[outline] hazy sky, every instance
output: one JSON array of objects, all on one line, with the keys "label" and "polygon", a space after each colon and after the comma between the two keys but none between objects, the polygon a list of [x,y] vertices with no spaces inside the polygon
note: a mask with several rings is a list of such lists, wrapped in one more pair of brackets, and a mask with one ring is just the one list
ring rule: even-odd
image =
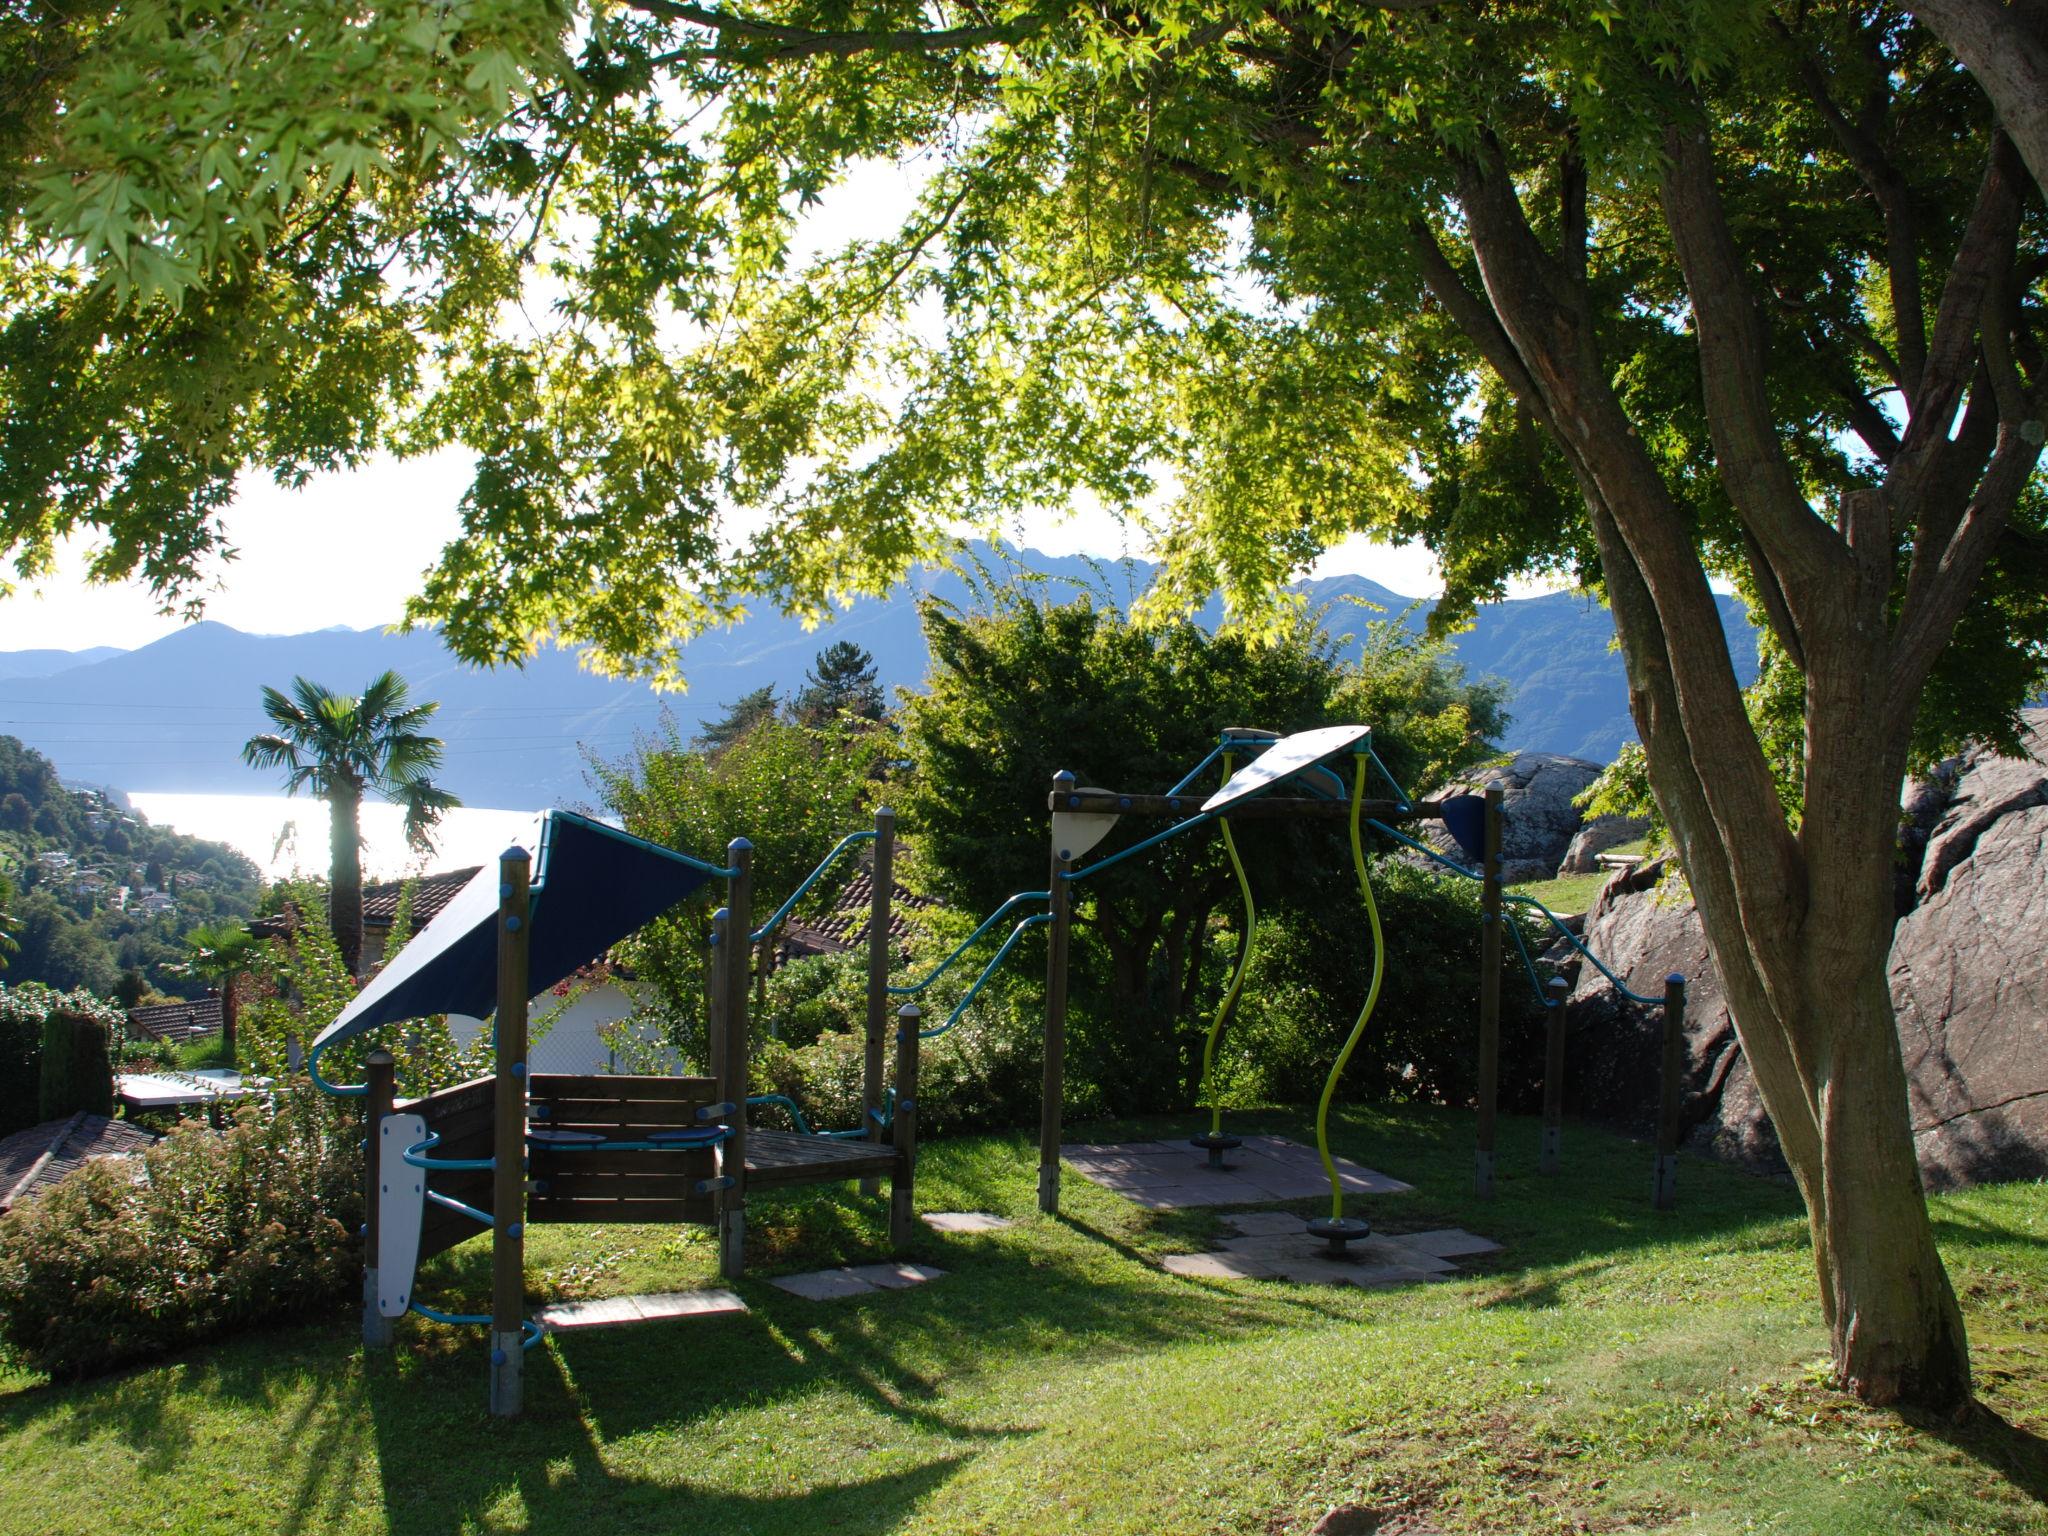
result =
[{"label": "hazy sky", "polygon": [[[359,629],[392,622],[458,524],[456,507],[469,475],[466,456],[451,452],[425,460],[378,462],[359,471],[320,476],[301,491],[285,491],[261,477],[247,480],[226,522],[239,557],[216,568],[206,616],[252,633],[297,633],[340,625]],[[83,561],[74,550],[55,579],[0,599],[0,650],[47,648],[74,650],[100,645],[132,648],[171,633],[181,621],[158,614],[147,592],[137,587],[91,587],[82,578]],[[1357,541],[1327,555],[1316,574],[1361,573],[1406,596],[1430,596],[1441,589],[1434,561],[1420,548],[1390,549]],[[1066,520],[1025,519],[1019,531],[1025,544],[1049,552],[1119,557],[1126,552],[1124,529],[1104,514]]]}]

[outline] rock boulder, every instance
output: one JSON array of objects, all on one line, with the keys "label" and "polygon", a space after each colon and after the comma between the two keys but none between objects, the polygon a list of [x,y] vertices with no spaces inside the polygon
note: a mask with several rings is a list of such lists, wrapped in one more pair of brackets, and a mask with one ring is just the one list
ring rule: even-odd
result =
[{"label": "rock boulder", "polygon": [[1506,765],[1482,770],[1469,781],[1447,788],[1443,794],[1480,793],[1497,783],[1503,790],[1503,877],[1509,882],[1550,878],[1557,870],[1584,818],[1572,802],[1602,772],[1600,765],[1578,758],[1549,753],[1523,752]]},{"label": "rock boulder", "polygon": [[1598,871],[1597,855],[1640,838],[1649,830],[1648,819],[1615,815],[1601,815],[1584,822],[1571,840],[1556,873],[1561,876],[1592,873]]},{"label": "rock boulder", "polygon": [[[1953,766],[1952,793],[1937,817],[1928,809],[1924,784],[1908,788],[1908,808],[1925,832],[1913,906],[1895,929],[1890,974],[1923,1177],[1930,1188],[2048,1174],[2048,709],[2028,715],[2034,762],[2014,762],[1974,751]],[[1737,1040],[1691,900],[1668,889],[1634,890],[1617,878],[1586,917],[1585,940],[1634,990],[1654,996],[1670,970],[1688,976],[1685,1119],[1690,1146],[1763,1171],[1783,1170],[1776,1139]],[[1568,1104],[1576,1112],[1646,1134],[1653,1126],[1658,1089],[1660,1023],[1657,1010],[1629,1003],[1588,965],[1571,1000]]]}]

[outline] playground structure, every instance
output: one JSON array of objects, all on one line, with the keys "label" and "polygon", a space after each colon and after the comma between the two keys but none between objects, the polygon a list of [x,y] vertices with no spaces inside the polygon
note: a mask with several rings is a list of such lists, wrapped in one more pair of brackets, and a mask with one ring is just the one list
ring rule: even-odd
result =
[{"label": "playground structure", "polygon": [[[1374,949],[1372,983],[1317,1103],[1317,1148],[1333,1194],[1330,1214],[1307,1224],[1337,1254],[1371,1227],[1347,1215],[1326,1132],[1330,1105],[1344,1069],[1365,1034],[1384,979],[1385,951],[1361,838],[1368,826],[1483,884],[1477,1191],[1493,1195],[1504,905],[1519,899],[1501,885],[1501,790],[1412,805],[1373,752],[1367,726],[1335,726],[1285,737],[1252,729],[1227,729],[1209,755],[1163,795],[1080,788],[1071,772],[1055,775],[1050,800],[1052,844],[1048,889],[1013,894],[921,979],[889,982],[894,815],[878,809],[874,828],[845,836],[761,927],[752,927],[752,844],[735,838],[723,866],[669,850],[565,810],[541,816],[533,856],[517,845],[475,877],[315,1040],[307,1064],[322,1089],[367,1098],[369,1194],[363,1324],[365,1343],[385,1347],[405,1313],[490,1328],[490,1409],[499,1416],[520,1411],[522,1355],[542,1334],[523,1312],[524,1232],[530,1223],[670,1222],[716,1227],[721,1275],[742,1275],[750,1193],[858,1179],[865,1194],[890,1181],[889,1240],[900,1252],[913,1223],[920,1042],[951,1030],[1031,926],[1049,923],[1038,1185],[1040,1210],[1058,1212],[1068,963],[1075,884],[1179,834],[1216,822],[1244,897],[1247,929],[1230,985],[1204,1040],[1205,1079],[1242,988],[1257,912],[1229,829],[1232,817],[1343,820]],[[812,1133],[798,1106],[779,1095],[747,1096],[752,954],[841,856],[864,841],[873,843],[862,1124],[850,1130]],[[526,1060],[527,1002],[715,879],[725,881],[727,900],[713,916],[707,1076],[530,1075]],[[492,1017],[494,1074],[413,1101],[397,1102],[391,1054],[370,1052],[363,1084],[335,1086],[319,1074],[321,1054],[366,1031],[439,1012]],[[483,1228],[493,1237],[492,1310],[487,1314],[440,1313],[413,1294],[418,1265]],[[1578,948],[1634,1001],[1665,1004],[1664,1079],[1654,1203],[1673,1203],[1684,979],[1673,975],[1661,1000],[1632,993],[1581,943]],[[942,1023],[926,1029],[917,999],[1019,906],[1044,901],[1047,909],[1021,917]],[[1540,984],[1518,928],[1508,925],[1548,1014],[1542,1171],[1555,1172],[1561,1142],[1563,999]],[[1165,829],[1083,867],[1076,863],[1125,816],[1175,818]],[[1465,868],[1395,827],[1437,817],[1480,870]],[[1213,1108],[1209,1129],[1191,1140],[1218,1170],[1237,1143]],[[750,1127],[748,1108],[774,1103],[790,1111],[796,1131]],[[1187,788],[1220,758],[1224,782],[1198,805]],[[1385,778],[1393,798],[1365,798],[1368,765]],[[895,998],[895,1075],[886,1082],[885,1044]],[[1348,753],[1349,785],[1328,760]]]},{"label": "playground structure", "polygon": [[[1373,945],[1374,964],[1368,994],[1326,1080],[1317,1108],[1317,1146],[1331,1189],[1331,1215],[1309,1221],[1308,1230],[1341,1256],[1345,1243],[1369,1235],[1369,1223],[1343,1214],[1344,1193],[1330,1158],[1327,1117],[1340,1077],[1367,1029],[1384,977],[1385,949],[1362,846],[1362,828],[1369,827],[1482,886],[1475,1189],[1483,1199],[1495,1195],[1504,927],[1511,936],[1547,1020],[1540,1172],[1554,1174],[1560,1166],[1566,1038],[1562,978],[1542,981],[1518,926],[1507,920],[1508,905],[1531,906],[1631,1001],[1663,1007],[1663,1066],[1652,1199],[1658,1210],[1675,1205],[1685,977],[1669,975],[1662,998],[1635,993],[1537,900],[1505,890],[1502,876],[1503,790],[1414,804],[1372,750],[1369,727],[1339,726],[1287,736],[1252,728],[1226,728],[1209,754],[1163,795],[1080,787],[1071,772],[1055,774],[1047,804],[1052,814],[1049,913],[1052,928],[1048,948],[1038,1204],[1049,1215],[1058,1211],[1068,960],[1075,884],[1184,832],[1216,823],[1243,900],[1245,919],[1237,963],[1205,1038],[1203,1064],[1205,1090],[1220,1041],[1237,1004],[1250,956],[1257,909],[1230,829],[1230,818],[1283,817],[1347,822],[1352,860]],[[1167,828],[1087,866],[1077,864],[1125,816],[1175,818]],[[1228,1171],[1224,1156],[1240,1142],[1224,1132],[1220,1107],[1212,1102],[1209,1128],[1189,1139],[1213,1171]],[[1461,851],[1481,866],[1475,871],[1399,830],[1396,824],[1438,819]],[[1220,760],[1224,783],[1197,806],[1188,788]],[[1379,773],[1394,798],[1365,798],[1367,764]],[[1348,787],[1327,760],[1348,753],[1354,766]],[[1284,786],[1305,793],[1276,794]]]},{"label": "playground structure", "polygon": [[[880,810],[874,831],[844,839],[767,926],[751,929],[752,844],[736,838],[724,867],[671,851],[569,812],[549,811],[540,819],[537,860],[517,845],[477,876],[353,1001],[313,1044],[308,1067],[326,1091],[368,1099],[368,1192],[363,1328],[367,1345],[389,1345],[394,1321],[411,1310],[436,1321],[487,1326],[491,1332],[490,1411],[502,1417],[520,1412],[522,1354],[542,1336],[523,1308],[524,1233],[530,1224],[663,1221],[716,1227],[722,1275],[736,1279],[743,1272],[747,1198],[757,1191],[859,1179],[868,1190],[890,1180],[890,1243],[905,1246],[913,1217],[920,1007],[898,1009],[895,1083],[883,1083],[892,814]],[[868,838],[877,843],[866,1069],[867,1122],[857,1137],[749,1128],[747,1082],[751,947],[844,850]],[[709,1076],[695,1077],[530,1075],[526,1068],[527,1001],[714,879],[727,882],[727,902],[714,916]],[[339,1087],[319,1075],[320,1055],[372,1029],[441,1011],[493,1018],[495,1072],[415,1101],[395,1101],[393,1057],[372,1051],[364,1083]],[[492,1235],[492,1309],[487,1315],[438,1312],[413,1294],[417,1264],[485,1229]]]}]

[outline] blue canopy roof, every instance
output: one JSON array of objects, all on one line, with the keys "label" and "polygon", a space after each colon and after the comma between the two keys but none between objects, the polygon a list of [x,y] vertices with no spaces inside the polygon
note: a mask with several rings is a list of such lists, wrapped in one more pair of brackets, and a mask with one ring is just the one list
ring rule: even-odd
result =
[{"label": "blue canopy roof", "polygon": [[[538,994],[605,954],[613,944],[666,912],[724,870],[568,811],[552,810],[537,819],[529,926],[529,995]],[[500,870],[494,863],[479,871],[428,926],[412,939],[313,1043],[315,1052],[381,1025],[445,1012],[481,1018],[495,1011]]]}]

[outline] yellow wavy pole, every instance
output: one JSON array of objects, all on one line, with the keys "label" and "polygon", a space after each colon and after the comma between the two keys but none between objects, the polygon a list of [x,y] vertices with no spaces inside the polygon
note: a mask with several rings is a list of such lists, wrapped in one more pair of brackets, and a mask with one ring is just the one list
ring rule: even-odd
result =
[{"label": "yellow wavy pole", "polygon": [[1316,1129],[1319,1155],[1332,1188],[1332,1219],[1343,1216],[1343,1190],[1328,1146],[1327,1119],[1335,1088],[1367,1025],[1380,993],[1385,967],[1385,948],[1380,920],[1366,870],[1361,841],[1361,814],[1365,779],[1365,757],[1357,757],[1350,807],[1349,830],[1354,867],[1368,913],[1374,948],[1374,963],[1369,991],[1355,1023],[1328,1076],[1318,1106]]},{"label": "yellow wavy pole", "polygon": [[[1233,1014],[1250,961],[1256,925],[1256,912],[1252,892],[1226,819],[1219,820],[1224,844],[1242,896],[1245,922],[1239,957],[1232,979],[1209,1030],[1203,1057],[1202,1087],[1209,1094],[1214,1054],[1224,1028]],[[1220,1136],[1222,1113],[1220,1098],[1210,1094],[1211,1136]],[[1227,754],[1223,758],[1227,784],[1232,758]]]}]

